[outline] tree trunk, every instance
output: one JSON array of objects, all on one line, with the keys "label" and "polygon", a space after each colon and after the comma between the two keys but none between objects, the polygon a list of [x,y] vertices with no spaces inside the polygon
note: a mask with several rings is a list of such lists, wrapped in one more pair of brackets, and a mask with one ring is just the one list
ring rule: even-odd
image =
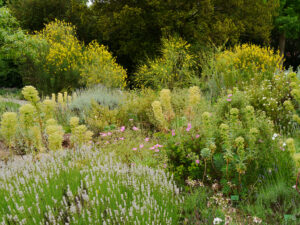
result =
[{"label": "tree trunk", "polygon": [[286,39],[285,34],[284,32],[280,34],[279,41],[279,48],[280,54],[283,58],[284,57],[285,49]]}]

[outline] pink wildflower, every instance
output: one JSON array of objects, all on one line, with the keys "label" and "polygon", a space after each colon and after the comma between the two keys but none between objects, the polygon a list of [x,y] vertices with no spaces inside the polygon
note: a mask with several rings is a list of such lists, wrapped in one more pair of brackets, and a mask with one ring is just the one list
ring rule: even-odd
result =
[{"label": "pink wildflower", "polygon": [[148,149],[153,150],[155,149],[155,146],[153,146]]},{"label": "pink wildflower", "polygon": [[227,102],[231,102],[232,99],[229,98],[225,100],[229,101]]},{"label": "pink wildflower", "polygon": [[125,126],[122,126],[120,129],[121,132],[124,132],[125,130]]},{"label": "pink wildflower", "polygon": [[186,129],[187,132],[189,132],[192,127],[191,123],[188,123],[188,125]]},{"label": "pink wildflower", "polygon": [[198,163],[199,165],[200,161],[198,159],[195,161],[197,165]]},{"label": "pink wildflower", "polygon": [[102,137],[106,137],[108,135],[105,133],[100,133]]},{"label": "pink wildflower", "polygon": [[159,149],[155,149],[155,152],[159,152],[160,150]]},{"label": "pink wildflower", "polygon": [[164,146],[163,145],[157,144],[155,146],[156,148],[160,148]]},{"label": "pink wildflower", "polygon": [[143,144],[140,144],[139,148],[140,147],[141,150],[144,146]]},{"label": "pink wildflower", "polygon": [[108,137],[109,136],[113,134],[110,132],[107,133]]},{"label": "pink wildflower", "polygon": [[119,140],[124,140],[124,137],[120,137]]},{"label": "pink wildflower", "polygon": [[172,130],[172,136],[175,136],[175,130]]},{"label": "pink wildflower", "polygon": [[136,151],[138,149],[136,148],[132,148],[132,150]]},{"label": "pink wildflower", "polygon": [[134,126],[132,129],[135,131],[139,130],[140,129]]},{"label": "pink wildflower", "polygon": [[129,119],[129,121],[133,121],[133,119]]},{"label": "pink wildflower", "polygon": [[146,139],[145,137],[145,142],[148,142],[149,140],[148,136]]},{"label": "pink wildflower", "polygon": [[231,97],[232,95],[233,94],[228,94],[227,98],[228,97]]},{"label": "pink wildflower", "polygon": [[198,134],[194,137],[197,139],[201,136]]},{"label": "pink wildflower", "polygon": [[167,164],[165,162],[163,165],[163,168],[166,168],[167,166]]}]

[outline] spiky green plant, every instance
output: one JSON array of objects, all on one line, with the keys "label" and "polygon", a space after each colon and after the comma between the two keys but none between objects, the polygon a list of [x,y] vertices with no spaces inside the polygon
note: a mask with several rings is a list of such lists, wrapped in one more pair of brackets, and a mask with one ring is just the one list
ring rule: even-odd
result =
[{"label": "spiky green plant", "polygon": [[3,114],[1,120],[1,133],[3,136],[9,148],[10,153],[12,156],[12,151],[11,149],[14,144],[16,132],[17,126],[17,114],[13,112],[7,112]]}]

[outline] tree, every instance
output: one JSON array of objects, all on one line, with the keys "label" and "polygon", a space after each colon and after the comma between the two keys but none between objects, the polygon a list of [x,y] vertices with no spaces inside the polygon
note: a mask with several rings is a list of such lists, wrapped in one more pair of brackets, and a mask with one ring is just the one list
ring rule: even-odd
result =
[{"label": "tree", "polygon": [[300,0],[280,0],[280,3],[279,16],[275,18],[275,23],[277,31],[278,29],[279,35],[279,49],[282,55],[284,54],[286,42],[286,39],[290,39],[295,40],[299,38],[300,34]]},{"label": "tree", "polygon": [[22,85],[22,81],[21,76],[18,69],[21,46],[22,41],[25,39],[25,33],[21,30],[17,21],[10,13],[10,11],[5,7],[1,7],[0,10],[0,86],[5,87],[14,87]]},{"label": "tree", "polygon": [[13,15],[20,21],[22,28],[28,30],[32,32],[34,31],[38,31],[44,28],[45,24],[48,24],[56,19],[69,21],[69,17],[71,16],[75,18],[77,15],[72,14],[73,6],[81,5],[86,6],[87,0],[46,0],[48,1],[42,0],[9,0],[8,6],[11,10]]},{"label": "tree", "polygon": [[210,42],[217,46],[225,43],[232,45],[240,41],[245,42],[253,41],[260,44],[267,44],[270,40],[270,34],[273,27],[272,23],[274,15],[278,6],[278,0],[254,0],[250,1],[242,0],[156,0],[143,0],[139,1],[133,0],[94,0],[91,8],[92,16],[97,20],[95,28],[97,40],[101,43],[105,43],[116,56],[119,62],[131,72],[141,60],[144,60],[146,56],[151,58],[159,54],[158,50],[161,46],[160,40],[164,36],[178,34],[190,43],[205,45]]}]

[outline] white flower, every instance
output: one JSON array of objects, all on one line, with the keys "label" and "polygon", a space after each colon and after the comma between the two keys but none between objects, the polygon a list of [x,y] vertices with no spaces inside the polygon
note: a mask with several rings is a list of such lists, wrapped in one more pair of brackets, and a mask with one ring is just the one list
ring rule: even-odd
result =
[{"label": "white flower", "polygon": [[285,141],[283,144],[283,147],[287,146],[286,145]]},{"label": "white flower", "polygon": [[260,224],[262,221],[261,219],[257,217],[253,217],[253,222],[256,223]]},{"label": "white flower", "polygon": [[214,217],[213,224],[215,225],[216,224],[220,224],[223,220],[220,218],[216,217],[215,219]]}]

